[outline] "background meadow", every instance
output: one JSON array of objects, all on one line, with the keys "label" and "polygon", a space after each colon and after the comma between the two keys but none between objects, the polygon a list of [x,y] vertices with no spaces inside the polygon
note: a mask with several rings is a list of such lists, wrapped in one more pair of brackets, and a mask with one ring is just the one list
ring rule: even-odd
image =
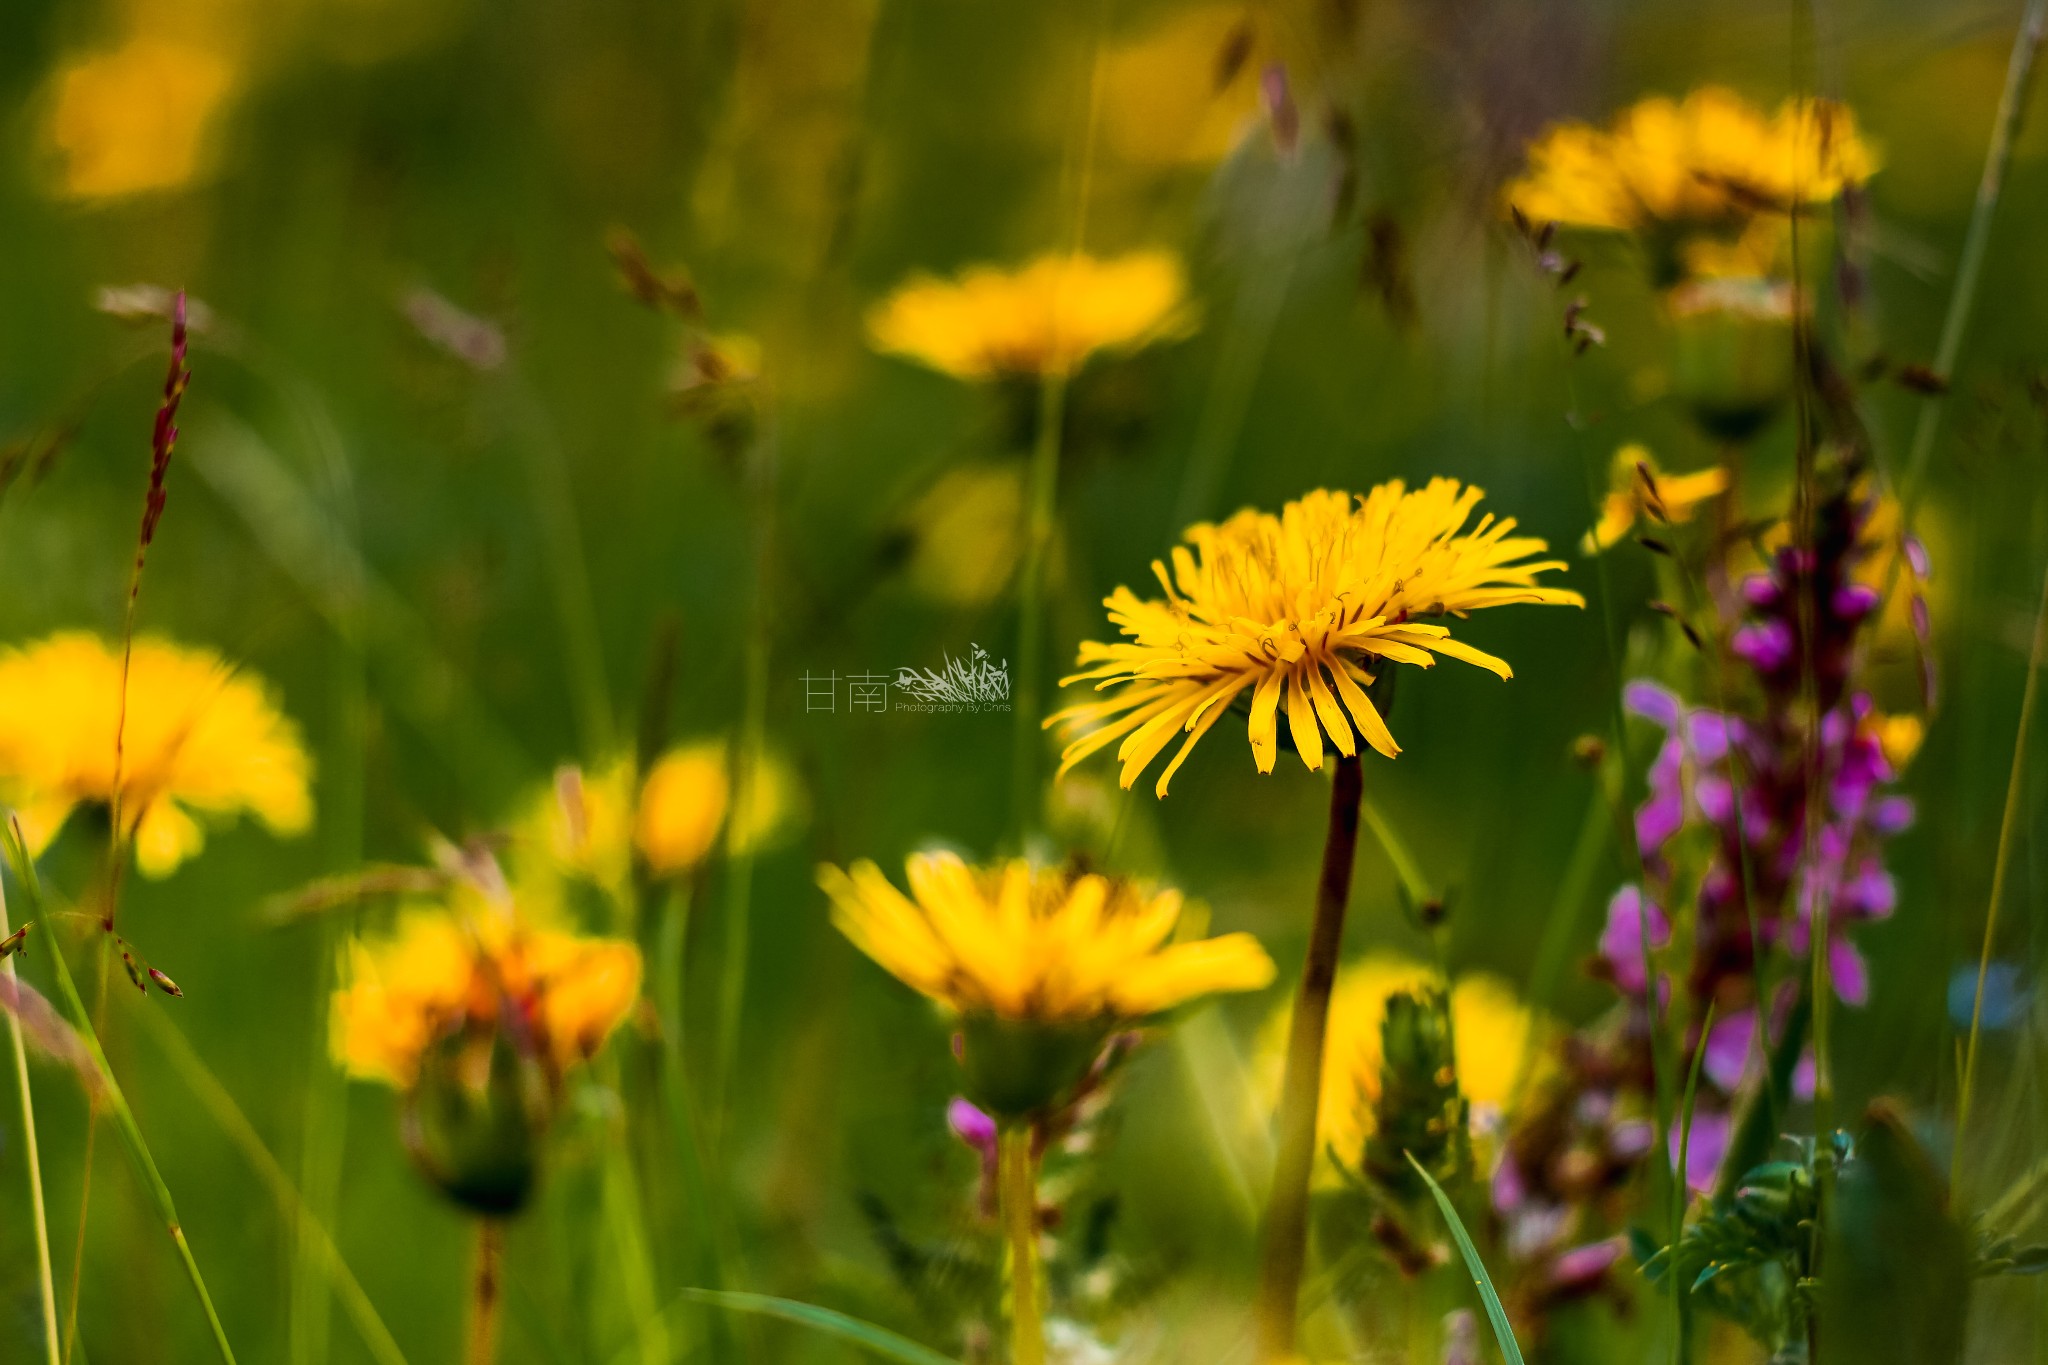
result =
[{"label": "background meadow", "polygon": [[[1003,1358],[960,1328],[996,1241],[974,1205],[978,1160],[944,1122],[957,1083],[944,1021],[831,930],[813,869],[940,843],[988,856],[1009,838],[1010,716],[849,712],[844,676],[1016,653],[1017,472],[1032,440],[1030,399],[952,381],[871,349],[863,316],[905,276],[1062,248],[1179,252],[1197,314],[1187,335],[1082,370],[1066,408],[1045,687],[1188,522],[1328,488],[1455,475],[1564,556],[1589,609],[1489,613],[1460,635],[1516,663],[1510,684],[1457,665],[1406,678],[1392,721],[1406,752],[1366,766],[1366,794],[1447,905],[1444,958],[1526,987],[1548,940],[1560,1019],[1591,1020],[1613,993],[1580,970],[1628,864],[1575,740],[1611,734],[1620,684],[1676,658],[1647,552],[1578,556],[1616,446],[1640,440],[1678,469],[1719,458],[1672,399],[1671,343],[1628,247],[1596,242],[1561,293],[1499,213],[1499,189],[1545,124],[1716,81],[1765,103],[1815,87],[1847,102],[1883,160],[1868,189],[1863,355],[1926,364],[1936,345],[2020,13],[2018,3],[1286,3],[1267,6],[1110,0],[999,6],[975,0],[498,0],[10,0],[0,11],[0,437],[15,475],[0,502],[0,643],[121,624],[168,329],[95,306],[106,287],[179,286],[204,305],[165,512],[141,587],[139,628],[212,648],[272,682],[316,758],[316,827],[290,840],[241,822],[169,878],[125,885],[122,931],[183,987],[182,1000],[113,991],[104,1034],[241,1358],[302,1364],[374,1360],[293,1228],[294,1200],[313,1208],[408,1360],[455,1359],[469,1274],[467,1221],[410,1169],[388,1089],[343,1081],[328,1058],[328,1000],[341,936],[388,906],[281,917],[278,904],[311,882],[514,823],[567,763],[603,768],[650,722],[672,739],[724,737],[743,725],[760,507],[767,504],[765,736],[792,779],[791,815],[749,871],[747,966],[730,1067],[718,1065],[731,868],[715,859],[692,880],[682,1045],[715,1130],[714,1213],[695,1200],[658,1111],[659,1021],[639,1014],[559,1122],[542,1196],[509,1237],[505,1362],[645,1359],[597,1153],[620,1121],[634,1146],[654,1289],[679,1359],[823,1362],[860,1358],[834,1337],[672,1303],[718,1242],[726,1285],[838,1307],[969,1361]],[[2023,122],[1953,387],[1939,399],[1881,380],[1859,392],[1880,469],[1897,467],[1924,404],[1944,405],[1923,507],[1940,701],[1905,783],[1921,818],[1890,847],[1899,912],[1865,934],[1871,1002],[1835,1013],[1836,1114],[1898,1096],[1946,1167],[1962,1037],[1991,885],[2048,537],[2047,120]],[[1273,952],[1283,984],[1224,1002],[1136,1058],[1067,1206],[1102,1221],[1098,1328],[1119,1361],[1248,1359],[1241,1341],[1267,1162],[1258,1048],[1304,952],[1328,783],[1289,760],[1257,779],[1229,721],[1156,800],[1094,759],[1045,796],[1047,848],[1087,847],[1178,885]],[[2048,1135],[2035,982],[2048,920],[2043,766],[2024,769],[1995,954],[2020,1003],[1986,1038],[1966,1168],[1982,1202],[2031,1165]],[[78,1358],[133,1365],[206,1359],[207,1330],[114,1140],[100,1131],[81,1261]],[[713,332],[757,345],[764,495],[688,403],[685,329],[628,291],[608,243],[623,228],[661,271],[687,270]],[[0,1106],[0,1361],[39,1358],[35,1260],[14,1102]],[[71,1282],[87,1110],[66,1071],[33,1067],[59,1292]],[[1428,955],[1384,846],[1363,837],[1346,950]],[[1634,1312],[1588,1304],[1545,1347],[1555,1360],[1661,1359],[1654,1293],[1633,1280]],[[1977,1294],[1973,1360],[2048,1360],[2048,1304],[2036,1279]],[[423,291],[501,331],[504,362],[481,372],[422,332]],[[157,85],[66,86],[95,56],[153,43],[172,54]],[[1747,452],[1759,505],[1791,487],[1792,423],[1779,419]],[[74,827],[43,860],[53,888],[92,876],[90,841]],[[1285,70],[1300,135],[1276,135],[1258,84],[1271,63]],[[1633,725],[1614,772],[1633,807],[1656,737]],[[1407,1359],[1406,1325],[1370,1316],[1358,1358]],[[1581,294],[1607,342],[1575,358],[1559,321]],[[970,506],[957,470],[997,471],[994,504]],[[51,934],[21,968],[49,991]],[[251,1163],[252,1140],[274,1155],[285,1197]],[[822,673],[841,678],[830,713],[805,690]]]}]

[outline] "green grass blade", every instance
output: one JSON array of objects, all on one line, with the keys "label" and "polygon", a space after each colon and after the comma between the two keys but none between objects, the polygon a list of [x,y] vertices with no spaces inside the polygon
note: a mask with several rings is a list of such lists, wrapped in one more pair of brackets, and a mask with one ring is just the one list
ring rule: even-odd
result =
[{"label": "green grass blade", "polygon": [[[49,952],[65,1009],[85,1045],[103,1084],[103,1100],[131,1162],[164,1223],[204,1314],[223,1365],[235,1365],[235,1356],[182,1227],[175,1204],[115,1076],[72,977],[63,950],[52,935]],[[4,839],[6,859],[23,890],[29,918],[42,918],[41,885],[15,822],[10,821],[0,835]]]},{"label": "green grass blade", "polygon": [[[21,1021],[9,1012],[8,1023],[13,1065],[20,1110],[37,1257],[38,1287],[47,1365],[59,1365],[59,1338],[56,1316],[56,1300],[36,1123]],[[0,887],[0,937],[12,932],[7,915],[4,887]],[[0,960],[0,974],[12,981],[17,970],[11,956]]]},{"label": "green grass blade", "polygon": [[366,1350],[379,1365],[408,1365],[407,1359],[343,1257],[331,1234],[304,1202],[304,1198],[237,1103],[177,1026],[159,1010],[142,1011],[146,1026],[174,1070],[242,1153],[271,1193],[287,1226],[298,1229],[313,1257],[320,1264],[346,1312],[356,1326]]},{"label": "green grass blade", "polygon": [[1428,1186],[1481,1297],[1499,1347],[1508,1365],[1525,1365],[1503,1305],[1476,1247],[1448,1197],[1436,1180],[1417,1162],[1411,1153],[1404,1153],[1409,1163]]},{"label": "green grass blade", "polygon": [[791,1322],[850,1343],[883,1358],[907,1365],[958,1365],[957,1361],[888,1330],[837,1311],[792,1300],[746,1292],[687,1289],[680,1292],[678,1299]]}]

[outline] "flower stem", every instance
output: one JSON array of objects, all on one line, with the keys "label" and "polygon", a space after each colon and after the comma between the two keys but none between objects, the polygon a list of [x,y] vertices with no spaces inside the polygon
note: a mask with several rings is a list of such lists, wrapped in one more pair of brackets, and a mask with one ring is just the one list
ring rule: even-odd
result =
[{"label": "flower stem", "polygon": [[1328,826],[1310,941],[1292,1017],[1280,1105],[1275,1172],[1266,1215],[1257,1314],[1261,1361],[1277,1361],[1294,1353],[1300,1284],[1306,1260],[1309,1183],[1315,1152],[1326,1027],[1350,891],[1362,797],[1362,764],[1357,756],[1339,756],[1333,782]]},{"label": "flower stem", "polygon": [[999,1177],[1001,1222],[1010,1253],[1012,1347],[1010,1365],[1043,1365],[1045,1357],[1038,1244],[1037,1169],[1031,1124],[1006,1126],[999,1136]]},{"label": "flower stem", "polygon": [[[31,1086],[21,1025],[17,1017],[10,1010],[8,1020],[16,1084],[21,1110],[23,1136],[36,1244],[39,1293],[47,1365],[58,1365],[60,1358],[54,1280]],[[0,939],[12,932],[6,909],[4,886],[0,886]],[[12,955],[0,960],[0,971],[11,983],[17,975]]]},{"label": "flower stem", "polygon": [[1067,382],[1064,372],[1046,374],[1041,384],[1036,436],[1028,470],[1025,540],[1019,583],[1020,616],[1014,711],[1011,824],[1021,843],[1033,819],[1038,791],[1039,721],[1045,630],[1047,562],[1055,528],[1060,450]]},{"label": "flower stem", "polygon": [[502,1303],[501,1278],[504,1227],[502,1219],[482,1218],[477,1221],[475,1261],[465,1357],[466,1365],[493,1365],[496,1356],[498,1327]]}]

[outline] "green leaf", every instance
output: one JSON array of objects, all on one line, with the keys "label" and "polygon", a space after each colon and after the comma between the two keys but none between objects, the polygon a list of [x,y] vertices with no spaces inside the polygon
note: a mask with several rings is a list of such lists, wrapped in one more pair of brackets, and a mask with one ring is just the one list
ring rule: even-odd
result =
[{"label": "green leaf", "polygon": [[910,1365],[960,1365],[957,1361],[909,1339],[865,1321],[831,1309],[787,1299],[737,1291],[685,1289],[677,1296],[682,1300],[779,1319],[801,1325],[859,1346],[884,1358]]},{"label": "green leaf", "polygon": [[1408,1154],[1409,1163],[1427,1184],[1482,1299],[1497,1342],[1508,1365],[1524,1365],[1524,1360],[1503,1306],[1478,1251],[1448,1197],[1436,1180],[1412,1156]]}]

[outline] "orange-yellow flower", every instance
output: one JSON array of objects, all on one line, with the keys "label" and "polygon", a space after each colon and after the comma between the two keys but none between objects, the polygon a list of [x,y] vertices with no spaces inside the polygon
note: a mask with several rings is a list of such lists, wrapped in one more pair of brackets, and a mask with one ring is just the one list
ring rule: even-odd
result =
[{"label": "orange-yellow flower", "polygon": [[511,1030],[554,1080],[595,1053],[630,1011],[639,994],[642,958],[633,943],[582,936],[523,923],[508,905],[496,904],[472,888],[460,887],[445,905],[416,907],[406,913],[391,937],[351,944],[348,982],[334,996],[333,1045],[335,1056],[351,1074],[404,1089],[411,1086],[429,1047],[470,1027]]},{"label": "orange-yellow flower", "polygon": [[950,282],[918,274],[870,311],[867,327],[876,349],[909,358],[954,377],[967,380],[1071,373],[1096,353],[1130,350],[1185,329],[1188,319],[1184,273],[1177,257],[1165,251],[1141,251],[1107,261],[1083,254],[1042,256],[1014,271],[975,265]]},{"label": "orange-yellow flower", "polygon": [[121,650],[83,632],[63,632],[29,646],[0,652],[0,796],[17,811],[31,852],[40,852],[79,804],[117,805],[142,872],[164,876],[202,848],[205,836],[199,817],[227,818],[248,811],[279,835],[302,832],[311,824],[310,763],[295,726],[281,713],[262,681],[237,671],[212,652],[145,637],[134,642],[123,709]]},{"label": "orange-yellow flower", "polygon": [[1431,666],[1439,654],[1512,676],[1507,663],[1452,638],[1447,627],[1422,620],[1518,602],[1584,605],[1577,592],[1537,585],[1538,574],[1565,567],[1557,560],[1530,561],[1547,548],[1541,539],[1512,536],[1516,521],[1486,515],[1466,530],[1482,491],[1442,477],[1412,492],[1396,479],[1361,497],[1321,489],[1285,506],[1279,516],[1247,509],[1219,525],[1197,524],[1172,554],[1173,571],[1153,562],[1166,599],[1144,599],[1122,586],[1104,602],[1126,640],[1081,645],[1077,672],[1062,685],[1091,681],[1109,698],[1072,706],[1047,719],[1075,736],[1064,750],[1061,772],[1116,740],[1126,789],[1178,734],[1187,736],[1155,786],[1159,797],[1195,745],[1242,694],[1250,694],[1248,735],[1258,771],[1271,773],[1277,758],[1282,704],[1293,745],[1311,771],[1322,767],[1325,736],[1345,755],[1357,753],[1355,734],[1388,758],[1400,750],[1366,691],[1382,662]]},{"label": "orange-yellow flower", "polygon": [[827,865],[818,877],[833,903],[833,921],[857,947],[900,980],[958,1013],[1043,1024],[1138,1021],[1211,993],[1261,989],[1274,977],[1273,963],[1254,938],[1242,932],[1188,942],[1169,942],[1182,915],[1180,892],[1066,868],[1037,867],[1021,859],[977,869],[951,853],[914,854],[907,862],[910,895],[900,892],[871,861],[856,862],[847,872]]}]

